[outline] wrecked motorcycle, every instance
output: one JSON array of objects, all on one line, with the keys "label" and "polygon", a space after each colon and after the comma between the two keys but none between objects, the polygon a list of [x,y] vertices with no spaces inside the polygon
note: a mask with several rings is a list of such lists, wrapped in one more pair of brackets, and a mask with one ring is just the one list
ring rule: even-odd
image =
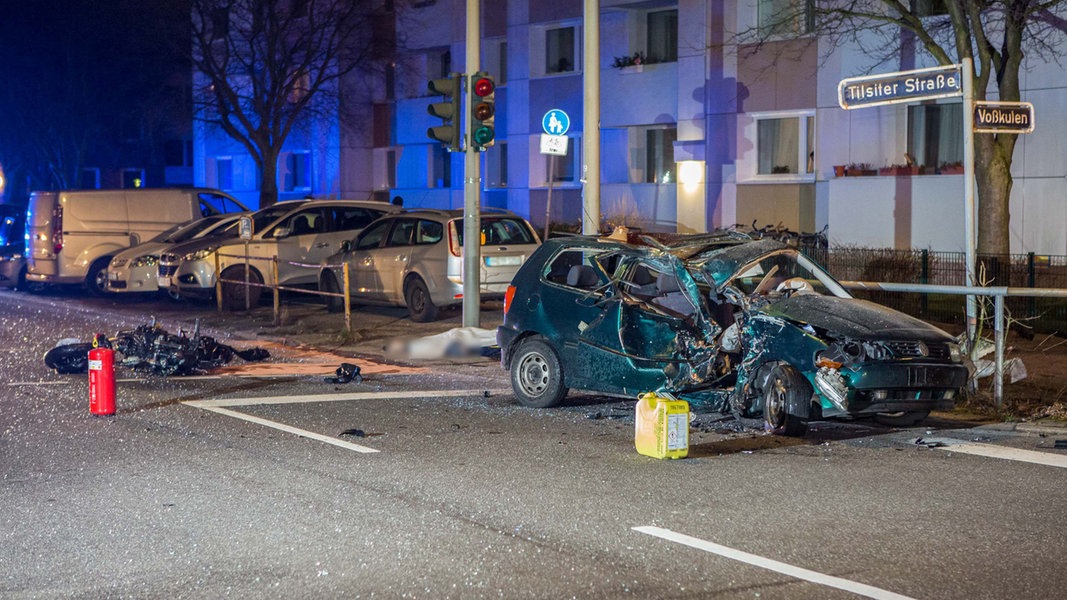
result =
[{"label": "wrecked motorcycle", "polygon": [[62,340],[44,355],[45,365],[60,374],[85,373],[88,368],[88,351],[94,348],[109,348],[115,351],[117,365],[163,376],[196,374],[228,363],[236,356],[248,362],[265,360],[270,354],[262,348],[239,350],[199,333],[199,321],[190,336],[182,330],[173,335],[152,320],[149,324],[138,326],[135,330],[121,331],[112,337],[101,334],[96,334],[91,342],[69,339]]}]

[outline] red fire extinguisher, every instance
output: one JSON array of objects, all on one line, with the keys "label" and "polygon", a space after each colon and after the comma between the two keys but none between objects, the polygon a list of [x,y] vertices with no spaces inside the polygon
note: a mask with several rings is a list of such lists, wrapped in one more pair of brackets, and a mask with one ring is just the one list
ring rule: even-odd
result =
[{"label": "red fire extinguisher", "polygon": [[89,388],[90,394],[90,413],[96,415],[113,415],[115,411],[115,389],[114,366],[114,354],[112,349],[98,346],[94,338],[93,347],[88,353]]}]

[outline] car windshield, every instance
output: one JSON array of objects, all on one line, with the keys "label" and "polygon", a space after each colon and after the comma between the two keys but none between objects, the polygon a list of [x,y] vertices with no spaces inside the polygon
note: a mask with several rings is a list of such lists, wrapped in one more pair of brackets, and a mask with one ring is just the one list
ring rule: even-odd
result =
[{"label": "car windshield", "polygon": [[252,214],[253,226],[253,233],[261,231],[279,218],[292,211],[299,206],[292,203],[281,203],[260,210]]},{"label": "car windshield", "polygon": [[788,248],[774,251],[742,265],[724,285],[731,285],[747,295],[758,294],[771,294],[785,289],[813,291],[820,294],[847,298],[851,296],[828,274],[811,261],[793,249]]}]

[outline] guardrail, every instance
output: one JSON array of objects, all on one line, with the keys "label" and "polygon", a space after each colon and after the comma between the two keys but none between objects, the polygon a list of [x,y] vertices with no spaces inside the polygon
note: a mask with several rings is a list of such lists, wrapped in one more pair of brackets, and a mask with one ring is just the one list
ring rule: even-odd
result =
[{"label": "guardrail", "polygon": [[[215,270],[216,274],[215,293],[218,312],[224,312],[222,285],[228,283],[243,286],[245,292],[245,311],[251,310],[249,289],[253,287],[268,288],[273,291],[273,318],[275,326],[280,325],[280,291],[287,291],[327,297],[338,297],[343,298],[345,330],[351,333],[351,303],[349,287],[350,277],[348,264],[343,262],[339,265],[325,265],[333,267],[340,266],[342,270],[342,292],[331,292],[279,285],[278,260],[277,254],[268,258],[251,256],[243,254],[224,254],[215,252]],[[221,277],[221,257],[244,259],[245,275],[243,280],[225,279]],[[250,262],[254,260],[270,262],[273,284],[259,283],[250,280]],[[287,264],[299,267],[319,269],[322,265],[300,263],[288,260]]]},{"label": "guardrail", "polygon": [[[938,294],[992,297],[994,302],[994,338],[995,358],[994,381],[994,402],[999,409],[1003,402],[1004,348],[1004,299],[1009,296],[1020,297],[1067,298],[1067,289],[1049,288],[1025,288],[1001,286],[978,287],[951,285],[911,284],[880,282],[841,281],[842,286],[849,289],[872,291],[932,293]],[[974,340],[968,340],[973,346]]]}]

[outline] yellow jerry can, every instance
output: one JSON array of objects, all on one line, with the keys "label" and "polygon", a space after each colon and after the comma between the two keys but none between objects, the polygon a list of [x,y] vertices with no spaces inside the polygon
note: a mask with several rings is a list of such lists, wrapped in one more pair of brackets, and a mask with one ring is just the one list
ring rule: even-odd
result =
[{"label": "yellow jerry can", "polygon": [[674,459],[687,457],[688,451],[689,427],[689,404],[685,401],[676,399],[665,393],[650,392],[640,395],[636,405],[635,420],[635,447],[640,454],[656,458],[667,458]]}]

